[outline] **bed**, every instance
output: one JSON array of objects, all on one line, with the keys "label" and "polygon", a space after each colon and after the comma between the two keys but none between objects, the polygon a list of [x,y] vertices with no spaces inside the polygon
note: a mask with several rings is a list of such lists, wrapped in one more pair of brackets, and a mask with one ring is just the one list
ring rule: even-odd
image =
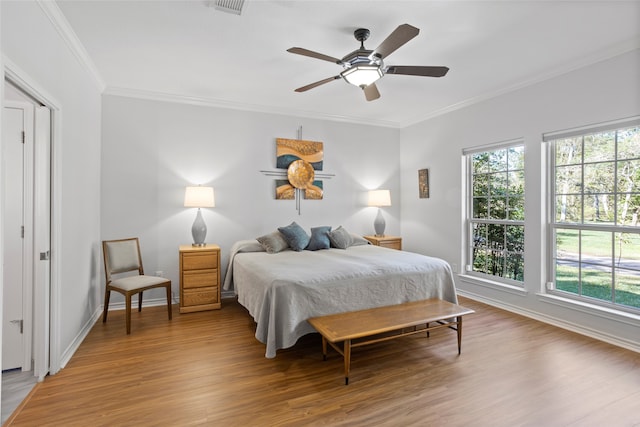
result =
[{"label": "bed", "polygon": [[305,250],[301,251],[286,250],[276,253],[267,253],[256,240],[244,240],[235,243],[231,248],[228,268],[223,288],[234,291],[240,304],[246,308],[256,323],[256,338],[266,345],[266,358],[274,358],[277,350],[293,346],[300,337],[316,330],[305,320],[311,317],[401,303],[430,298],[438,298],[457,304],[457,299],[452,272],[448,263],[443,260],[418,254],[370,245],[351,246],[345,249],[332,248],[314,251]]}]

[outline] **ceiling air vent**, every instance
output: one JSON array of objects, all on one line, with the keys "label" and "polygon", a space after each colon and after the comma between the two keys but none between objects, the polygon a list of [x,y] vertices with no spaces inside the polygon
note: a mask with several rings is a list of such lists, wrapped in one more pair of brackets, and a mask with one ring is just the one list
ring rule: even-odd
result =
[{"label": "ceiling air vent", "polygon": [[242,13],[242,9],[245,2],[245,0],[213,0],[209,2],[209,6],[213,7],[218,10],[225,12],[239,15]]}]

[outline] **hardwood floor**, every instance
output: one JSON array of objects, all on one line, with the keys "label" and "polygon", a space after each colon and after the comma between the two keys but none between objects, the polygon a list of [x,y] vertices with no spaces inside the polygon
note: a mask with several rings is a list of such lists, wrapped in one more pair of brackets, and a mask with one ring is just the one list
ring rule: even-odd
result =
[{"label": "hardwood floor", "polygon": [[330,350],[328,360],[323,362],[319,334],[306,335],[292,348],[279,351],[275,359],[264,358],[265,347],[254,338],[253,320],[236,301],[224,301],[222,310],[178,315],[168,322],[164,307],[147,308],[132,315],[132,335],[125,335],[124,312],[111,312],[107,324],[97,323],[64,370],[39,384],[26,402],[6,425],[15,426],[189,426],[204,425],[247,426],[299,425],[480,426],[640,426],[640,354],[625,350],[463,298],[459,302],[477,312],[465,317],[461,356],[457,354],[456,332],[444,328],[431,333],[430,339],[420,334],[354,349],[349,386],[344,385],[342,357]]}]

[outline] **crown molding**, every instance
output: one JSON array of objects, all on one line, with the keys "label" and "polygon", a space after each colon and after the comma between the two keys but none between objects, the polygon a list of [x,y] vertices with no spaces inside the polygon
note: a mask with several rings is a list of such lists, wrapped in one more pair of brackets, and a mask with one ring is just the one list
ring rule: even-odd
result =
[{"label": "crown molding", "polygon": [[106,85],[99,72],[83,45],[55,1],[51,0],[37,0],[37,3],[41,8],[69,49],[79,62],[82,67],[86,69],[93,79],[96,86],[101,93],[105,90]]},{"label": "crown molding", "polygon": [[305,111],[261,105],[249,104],[203,97],[167,93],[120,87],[107,86],[102,95],[109,95],[165,102],[188,104],[192,105],[230,109],[264,113],[272,114],[276,114],[314,119],[335,121],[372,126],[395,128],[400,128],[399,123],[388,121],[364,119],[356,117],[335,115],[310,111]]},{"label": "crown molding", "polygon": [[415,117],[411,120],[403,122],[399,124],[400,128],[404,128],[472,105],[512,92],[516,91],[571,72],[627,53],[640,48],[640,39],[632,39],[625,42],[582,58],[576,61],[567,64],[548,73],[542,74],[534,78],[520,82],[497,91],[491,92],[456,103],[425,115]]}]

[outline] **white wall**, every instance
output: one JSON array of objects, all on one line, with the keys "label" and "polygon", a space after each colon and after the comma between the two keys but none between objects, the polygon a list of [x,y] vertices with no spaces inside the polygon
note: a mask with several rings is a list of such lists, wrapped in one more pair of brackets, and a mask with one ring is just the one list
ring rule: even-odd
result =
[{"label": "white wall", "polygon": [[[402,200],[401,219],[404,247],[408,250],[434,255],[445,259],[462,271],[463,183],[462,149],[524,137],[526,154],[526,184],[525,285],[526,293],[510,292],[482,286],[477,282],[457,278],[457,287],[463,293],[488,302],[632,348],[639,350],[638,335],[639,320],[604,314],[596,315],[551,303],[552,299],[538,296],[545,279],[545,214],[544,159],[545,147],[541,142],[543,133],[640,115],[640,49],[557,77],[426,121],[401,130],[401,176]],[[431,198],[418,199],[417,169],[430,167]]]},{"label": "white wall", "polygon": [[[102,217],[101,234],[103,239],[140,236],[145,272],[149,275],[161,270],[172,281],[174,294],[178,292],[178,245],[192,243],[191,228],[197,210],[183,207],[184,187],[199,184],[214,186],[216,208],[201,209],[208,228],[206,242],[219,244],[222,249],[222,265],[226,268],[230,247],[236,240],[255,238],[295,221],[307,229],[319,225],[343,226],[353,233],[372,234],[376,208],[366,207],[364,197],[367,189],[386,188],[391,189],[393,206],[384,209],[388,234],[399,234],[399,130],[260,113],[105,95],[103,99],[102,162]],[[301,216],[296,211],[294,201],[275,200],[275,177],[262,175],[261,170],[275,170],[275,138],[294,138],[302,125],[302,139],[324,142],[324,173],[336,175],[330,179],[324,179],[324,200],[301,200]],[[123,301],[119,295],[113,295],[115,302]],[[158,298],[161,294],[155,292],[150,298]]]},{"label": "white wall", "polygon": [[5,64],[56,104],[53,119],[53,218],[52,267],[54,276],[53,283],[58,287],[53,290],[52,311],[57,318],[53,319],[52,327],[51,360],[54,372],[68,359],[81,339],[85,330],[93,324],[93,316],[100,307],[101,300],[99,275],[100,205],[99,185],[100,173],[100,92],[94,80],[73,54],[47,16],[43,8],[37,2],[1,2],[2,53],[7,59]]}]

